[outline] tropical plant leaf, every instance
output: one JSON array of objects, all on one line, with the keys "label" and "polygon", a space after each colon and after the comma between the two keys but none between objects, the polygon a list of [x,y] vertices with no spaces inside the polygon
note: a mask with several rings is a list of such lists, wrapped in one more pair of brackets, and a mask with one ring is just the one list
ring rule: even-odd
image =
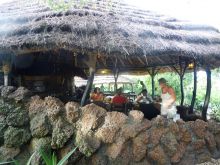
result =
[{"label": "tropical plant leaf", "polygon": [[47,154],[43,149],[40,149],[39,152],[41,156],[46,164],[47,165],[53,165],[53,160],[52,159],[51,152],[50,150]]},{"label": "tropical plant leaf", "polygon": [[31,156],[28,161],[26,165],[30,165],[31,163],[32,158],[33,158],[36,153],[36,150]]},{"label": "tropical plant leaf", "polygon": [[13,161],[14,165],[20,165],[20,164],[17,160],[13,159]]},{"label": "tropical plant leaf", "polygon": [[11,161],[7,162],[0,162],[0,165],[4,165],[13,163],[15,161]]},{"label": "tropical plant leaf", "polygon": [[78,148],[76,147],[72,150],[59,161],[57,165],[63,165],[76,150]]},{"label": "tropical plant leaf", "polygon": [[57,165],[57,158],[54,152],[53,151],[52,158],[53,165]]}]

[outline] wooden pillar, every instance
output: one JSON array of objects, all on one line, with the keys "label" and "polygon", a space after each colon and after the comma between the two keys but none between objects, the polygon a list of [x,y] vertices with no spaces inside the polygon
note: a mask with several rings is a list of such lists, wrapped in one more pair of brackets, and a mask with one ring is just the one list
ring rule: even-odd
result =
[{"label": "wooden pillar", "polygon": [[208,65],[206,68],[207,82],[207,86],[205,99],[202,112],[202,116],[203,120],[205,120],[206,122],[207,118],[207,111],[210,99],[211,93],[211,71]]},{"label": "wooden pillar", "polygon": [[114,81],[115,79],[114,91],[116,92],[118,88],[117,86],[117,82],[119,74],[119,70],[116,68],[114,72]]},{"label": "wooden pillar", "polygon": [[194,113],[193,112],[194,106],[196,100],[197,88],[197,69],[196,62],[194,59],[194,66],[193,70],[194,78],[194,85],[192,99],[190,108],[189,113],[190,114]]},{"label": "wooden pillar", "polygon": [[116,59],[113,72],[114,72],[114,81],[115,79],[114,91],[116,92],[118,87],[117,86],[117,82],[119,74],[119,70],[117,66],[118,61],[117,57]]},{"label": "wooden pillar", "polygon": [[182,59],[180,57],[179,61],[179,65],[180,69],[179,71],[174,65],[173,67],[176,72],[179,76],[180,78],[180,82],[181,96],[181,101],[180,105],[183,106],[184,100],[184,95],[183,80],[184,76],[187,66],[188,66],[186,62],[183,63]]},{"label": "wooden pillar", "polygon": [[155,77],[159,71],[159,68],[156,72],[156,68],[154,66],[151,70],[147,70],[147,71],[151,77],[152,91],[152,98],[156,97],[155,96]]},{"label": "wooden pillar", "polygon": [[81,100],[81,106],[85,106],[86,105],[86,101],[90,98],[89,97],[91,91],[94,78],[96,67],[97,56],[93,54],[88,55],[89,59],[84,62],[89,68],[89,75],[85,91],[84,90],[83,96]]},{"label": "wooden pillar", "polygon": [[85,106],[86,105],[86,101],[88,100],[90,92],[91,92],[93,82],[95,73],[95,70],[92,68],[90,68],[89,78],[88,79],[85,91],[84,90],[83,96],[81,100],[81,106]]}]

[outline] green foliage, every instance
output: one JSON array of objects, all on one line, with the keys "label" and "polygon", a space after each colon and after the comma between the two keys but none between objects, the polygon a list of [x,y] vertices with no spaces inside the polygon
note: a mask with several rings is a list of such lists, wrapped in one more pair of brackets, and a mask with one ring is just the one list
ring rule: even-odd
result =
[{"label": "green foliage", "polygon": [[[40,155],[43,159],[44,163],[47,165],[63,165],[76,150],[78,148],[76,147],[67,154],[57,163],[57,157],[54,151],[51,155],[51,151],[47,152],[45,152],[44,148],[39,150]],[[6,164],[20,165],[20,164],[17,160],[13,160],[13,161],[4,162],[0,162],[0,165],[8,165]],[[30,165],[31,163],[32,158],[33,158],[36,153],[36,150],[31,156],[28,161],[26,165]]]},{"label": "green foliage", "polygon": [[72,150],[66,155],[57,163],[57,157],[54,152],[51,154],[51,151],[47,152],[44,151],[46,150],[40,149],[40,154],[44,161],[46,165],[63,165],[75,151],[76,151],[77,147]]},{"label": "green foliage", "polygon": [[[43,3],[48,5],[52,10],[57,11],[65,11],[71,9],[73,7],[82,8],[88,4],[89,3],[91,3],[93,8],[96,8],[96,2],[93,2],[93,0],[77,0],[79,1],[71,0],[41,0]],[[112,0],[106,0],[107,4],[106,8],[111,10],[112,8],[112,4],[113,6]]]}]

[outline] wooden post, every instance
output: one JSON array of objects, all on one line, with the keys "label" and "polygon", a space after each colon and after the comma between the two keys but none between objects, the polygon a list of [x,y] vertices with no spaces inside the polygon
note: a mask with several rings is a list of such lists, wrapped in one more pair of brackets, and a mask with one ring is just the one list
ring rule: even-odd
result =
[{"label": "wooden post", "polygon": [[86,61],[85,60],[85,64],[89,67],[89,77],[87,83],[86,88],[83,94],[83,96],[81,100],[81,106],[85,106],[86,104],[86,102],[89,97],[91,90],[94,78],[96,67],[97,56],[93,55],[95,54],[91,54],[87,56],[90,58]]},{"label": "wooden post", "polygon": [[90,70],[90,72],[86,87],[85,92],[84,90],[83,96],[81,100],[81,106],[85,106],[86,104],[87,99],[89,98],[89,94],[90,94],[94,78],[95,72],[96,71],[92,68],[88,69]]},{"label": "wooden post", "polygon": [[117,86],[117,82],[119,74],[119,70],[116,68],[114,72],[114,73],[115,84],[114,89],[116,93],[118,87]]},{"label": "wooden post", "polygon": [[194,73],[193,71],[194,77],[194,85],[192,99],[190,108],[189,113],[190,114],[194,113],[193,112],[194,106],[196,100],[197,86],[197,69],[196,62],[194,59],[194,68],[193,69]]},{"label": "wooden post", "polygon": [[206,68],[207,82],[207,86],[205,99],[202,112],[202,116],[203,120],[205,120],[206,122],[207,118],[207,111],[210,99],[211,93],[211,71],[208,65]]},{"label": "wooden post", "polygon": [[113,72],[114,72],[114,78],[115,82],[114,89],[115,93],[117,90],[117,82],[119,74],[119,70],[117,66],[118,62],[118,59],[116,58],[115,64]]},{"label": "wooden post", "polygon": [[184,76],[187,66],[188,66],[186,62],[185,65],[186,66],[183,66],[181,58],[180,57],[179,62],[180,71],[178,71],[178,70],[174,65],[173,67],[176,72],[179,76],[180,77],[180,81],[181,95],[181,101],[180,105],[183,106],[184,100],[184,95],[183,80]]},{"label": "wooden post", "polygon": [[152,98],[154,98],[155,94],[155,79],[154,79],[156,75],[159,71],[159,68],[156,72],[156,68],[154,66],[151,70],[147,70],[147,71],[151,77],[152,89]]}]

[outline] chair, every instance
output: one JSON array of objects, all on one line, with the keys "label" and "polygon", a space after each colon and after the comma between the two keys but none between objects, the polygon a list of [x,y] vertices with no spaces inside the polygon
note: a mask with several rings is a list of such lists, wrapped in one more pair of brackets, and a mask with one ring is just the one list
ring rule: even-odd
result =
[{"label": "chair", "polygon": [[126,113],[126,104],[124,104],[112,103],[111,105],[111,109],[112,111],[116,111]]},{"label": "chair", "polygon": [[140,110],[144,113],[144,117],[150,120],[160,114],[160,111],[156,108],[155,107],[153,104],[147,104],[141,103],[140,106]]}]

